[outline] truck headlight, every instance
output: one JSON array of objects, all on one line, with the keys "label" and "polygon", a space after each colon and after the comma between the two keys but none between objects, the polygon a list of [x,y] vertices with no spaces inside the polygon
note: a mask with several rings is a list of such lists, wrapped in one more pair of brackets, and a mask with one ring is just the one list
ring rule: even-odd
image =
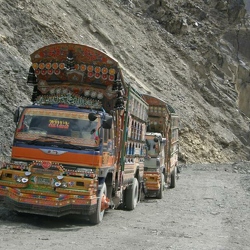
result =
[{"label": "truck headlight", "polygon": [[55,182],[54,186],[55,184],[55,187],[60,187],[61,186],[61,182]]},{"label": "truck headlight", "polygon": [[25,174],[27,176],[31,175],[31,172],[30,171],[26,171]]},{"label": "truck headlight", "polygon": [[28,182],[28,178],[25,178],[25,177],[21,179],[22,184],[23,183],[27,183]]}]

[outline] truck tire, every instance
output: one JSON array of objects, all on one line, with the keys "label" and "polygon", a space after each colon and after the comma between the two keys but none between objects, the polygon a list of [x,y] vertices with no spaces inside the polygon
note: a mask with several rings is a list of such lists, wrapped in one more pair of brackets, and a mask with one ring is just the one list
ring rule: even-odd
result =
[{"label": "truck tire", "polygon": [[170,177],[171,181],[170,184],[170,188],[175,188],[176,184],[177,174],[177,170],[176,165],[175,167],[171,174],[171,179]]},{"label": "truck tire", "polygon": [[127,210],[131,210],[135,209],[136,206],[138,201],[139,189],[138,182],[137,178],[134,178],[131,186],[127,187],[126,191],[126,195],[125,200],[126,208]]},{"label": "truck tire", "polygon": [[160,189],[157,195],[158,200],[159,199],[162,199],[163,197],[164,185],[165,187],[164,179],[164,175],[162,172],[161,177]]},{"label": "truck tire", "polygon": [[89,218],[90,223],[94,225],[98,224],[102,221],[104,214],[105,210],[101,211],[101,207],[102,199],[103,195],[106,195],[107,192],[106,183],[104,183],[100,191],[100,195],[99,195],[97,204],[97,208],[94,214],[91,214]]}]

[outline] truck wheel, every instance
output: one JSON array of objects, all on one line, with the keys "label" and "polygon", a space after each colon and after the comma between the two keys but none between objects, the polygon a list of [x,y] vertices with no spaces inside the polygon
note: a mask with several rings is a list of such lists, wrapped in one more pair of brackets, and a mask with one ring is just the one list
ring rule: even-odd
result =
[{"label": "truck wheel", "polygon": [[101,212],[102,199],[104,195],[105,197],[107,192],[106,183],[104,183],[100,191],[100,194],[98,198],[97,204],[97,208],[94,214],[91,214],[89,218],[90,223],[95,225],[100,223],[102,221],[104,214],[105,210],[104,208]]},{"label": "truck wheel", "polygon": [[126,200],[125,205],[126,203],[126,208],[127,210],[131,210],[135,209],[136,206],[138,201],[138,194],[139,196],[138,192],[139,192],[138,182],[137,178],[134,178],[133,181],[132,186],[127,187],[126,192],[126,198],[125,198]]},{"label": "truck wheel", "polygon": [[171,177],[170,188],[175,188],[176,184],[177,174],[177,168],[175,167],[171,174]]},{"label": "truck wheel", "polygon": [[160,189],[157,196],[158,199],[162,199],[163,198],[164,184],[165,186],[164,179],[164,175],[162,172],[161,177]]}]

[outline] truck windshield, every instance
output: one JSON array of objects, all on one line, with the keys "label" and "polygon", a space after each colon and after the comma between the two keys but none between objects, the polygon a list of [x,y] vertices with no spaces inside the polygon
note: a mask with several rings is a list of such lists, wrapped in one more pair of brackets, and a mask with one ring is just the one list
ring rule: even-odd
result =
[{"label": "truck windshield", "polygon": [[21,117],[16,131],[15,138],[16,139],[39,142],[41,140],[46,142],[46,139],[51,140],[57,142],[64,142],[72,145],[87,146],[93,146],[95,147],[99,145],[99,141],[98,129],[100,126],[100,119],[98,118],[94,121],[89,121],[88,117],[88,113],[78,112],[66,110],[57,110],[37,108],[26,108],[23,113]]},{"label": "truck windshield", "polygon": [[146,143],[147,151],[147,155],[151,157],[157,157],[159,154],[159,142],[155,142],[153,137],[146,137]]},{"label": "truck windshield", "polygon": [[159,161],[161,157],[160,144],[158,140],[158,142],[154,141],[154,136],[148,136],[147,134],[146,139],[146,155],[144,165],[144,169],[145,171],[149,171],[149,169],[156,169],[159,167],[157,163],[158,159]]}]

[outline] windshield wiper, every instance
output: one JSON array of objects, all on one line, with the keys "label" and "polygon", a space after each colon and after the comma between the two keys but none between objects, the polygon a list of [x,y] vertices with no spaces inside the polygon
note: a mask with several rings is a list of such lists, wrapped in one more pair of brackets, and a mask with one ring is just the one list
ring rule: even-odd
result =
[{"label": "windshield wiper", "polygon": [[[55,147],[60,147],[64,148],[75,149],[82,150],[83,148],[83,147],[76,145],[70,144],[69,141],[59,138],[58,138],[51,136],[40,136],[40,137],[32,141],[29,141],[28,144],[45,145],[49,145]],[[50,140],[45,140],[48,139]]]},{"label": "windshield wiper", "polygon": [[[26,143],[31,144],[39,144],[43,143],[41,144],[47,143],[45,144],[49,143],[47,144],[52,143],[60,143],[64,144],[65,143],[69,143],[69,141],[54,137],[50,136],[39,136],[38,138],[28,142]],[[46,139],[51,139],[47,141],[48,140],[43,140]]]},{"label": "windshield wiper", "polygon": [[22,143],[26,143],[30,145],[40,145],[45,146],[58,147],[71,149],[84,150],[89,148],[89,147],[77,145],[72,144],[68,141],[63,139],[51,136],[39,136],[39,137],[35,139],[30,141],[24,142]]},{"label": "windshield wiper", "polygon": [[66,144],[61,144],[63,145],[59,145],[64,148],[75,149],[81,150],[86,148],[87,147],[78,146],[80,145]]}]

